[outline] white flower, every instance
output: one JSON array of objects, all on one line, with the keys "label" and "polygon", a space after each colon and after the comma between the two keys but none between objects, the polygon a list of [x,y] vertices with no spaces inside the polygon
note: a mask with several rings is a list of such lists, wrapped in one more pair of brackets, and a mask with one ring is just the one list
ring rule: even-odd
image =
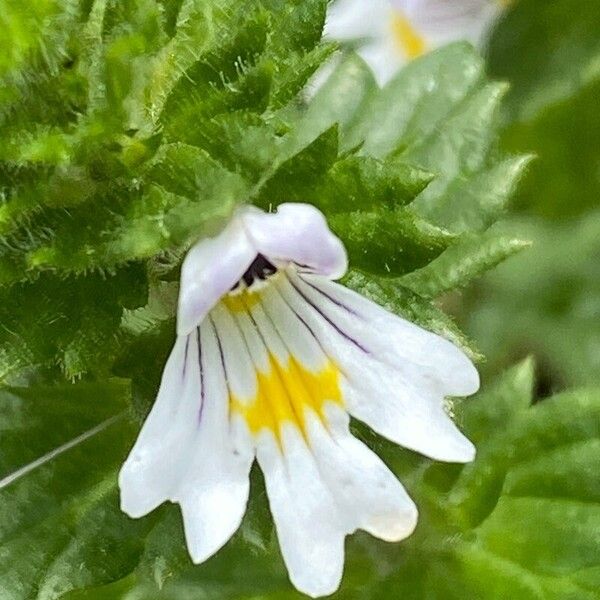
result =
[{"label": "white flower", "polygon": [[428,51],[456,40],[466,40],[476,45],[481,43],[490,27],[508,0],[336,0],[329,9],[325,30],[325,37],[342,42],[356,42],[358,53],[372,69],[379,83],[384,84],[406,63]]},{"label": "white flower", "polygon": [[474,458],[474,446],[461,434],[443,408],[445,395],[472,395],[479,387],[478,373],[466,356],[449,342],[384,310],[370,301],[332,281],[346,273],[347,257],[341,241],[330,232],[322,213],[306,204],[283,204],[271,215],[252,207],[241,208],[219,236],[198,242],[189,252],[182,267],[176,343],[164,371],[158,397],[119,476],[122,509],[131,517],[141,517],[167,500],[180,503],[189,553],[196,564],[204,561],[224,545],[240,525],[248,500],[250,467],[256,457],[262,470],[283,557],[294,585],[310,596],[326,595],[338,589],[343,569],[345,536],[360,528],[388,542],[409,537],[417,522],[417,508],[392,473],[373,452],[349,433],[349,414],[362,421],[384,437],[437,460],[465,462]]}]

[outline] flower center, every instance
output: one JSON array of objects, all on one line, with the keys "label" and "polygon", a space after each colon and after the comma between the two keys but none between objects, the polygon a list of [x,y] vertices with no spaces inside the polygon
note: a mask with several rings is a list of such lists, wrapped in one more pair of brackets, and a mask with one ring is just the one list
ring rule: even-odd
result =
[{"label": "flower center", "polygon": [[223,299],[223,301],[228,308],[235,312],[245,312],[248,306],[251,306],[260,300],[260,290],[266,285],[268,279],[274,276],[278,273],[277,267],[261,254],[258,254],[251,264],[240,279]]}]

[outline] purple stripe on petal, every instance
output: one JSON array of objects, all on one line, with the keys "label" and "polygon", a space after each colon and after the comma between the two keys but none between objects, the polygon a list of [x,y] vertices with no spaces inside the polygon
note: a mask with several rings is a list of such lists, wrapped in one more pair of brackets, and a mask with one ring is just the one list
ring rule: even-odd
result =
[{"label": "purple stripe on petal", "polygon": [[217,342],[220,358],[221,363],[226,383],[227,383],[227,372],[225,363],[223,350],[220,338],[215,324],[211,316],[210,320]]},{"label": "purple stripe on petal", "polygon": [[279,295],[281,299],[298,320],[300,321],[309,333],[314,339],[324,354],[331,362],[336,362],[331,359],[327,349],[313,329],[307,322],[295,309],[289,302],[285,296],[282,293],[277,286],[274,286],[276,291]]},{"label": "purple stripe on petal", "polygon": [[202,356],[202,349],[200,331],[199,326],[196,330],[198,349],[199,369],[200,377],[200,407],[198,413],[198,422],[201,423],[205,402],[205,393],[204,376],[204,372]]},{"label": "purple stripe on petal", "polygon": [[186,340],[186,342],[184,354],[184,360],[182,374],[182,381],[185,380],[187,368],[187,364],[189,345],[190,337],[189,339],[189,335]]},{"label": "purple stripe on petal", "polygon": [[[260,330],[256,321],[250,310],[247,309],[246,314],[257,331],[260,333]],[[242,334],[242,338],[244,339],[243,333],[242,333],[240,329],[240,333]],[[237,321],[236,324],[237,326]],[[239,330],[239,325],[238,328]]]},{"label": "purple stripe on petal", "polygon": [[298,273],[298,277],[307,285],[326,298],[335,305],[351,314],[360,318],[364,320],[364,317],[341,301],[335,298],[325,291],[310,281],[304,278]]},{"label": "purple stripe on petal", "polygon": [[304,326],[321,347],[323,350],[323,347],[318,337],[314,331],[307,322],[294,308],[288,301],[276,285],[274,289],[277,293],[282,301]]},{"label": "purple stripe on petal", "polygon": [[366,354],[370,354],[369,350],[364,347],[360,343],[345,332],[333,321],[315,304],[307,297],[304,293],[292,280],[288,278],[289,282],[299,295],[317,312],[344,338]]}]

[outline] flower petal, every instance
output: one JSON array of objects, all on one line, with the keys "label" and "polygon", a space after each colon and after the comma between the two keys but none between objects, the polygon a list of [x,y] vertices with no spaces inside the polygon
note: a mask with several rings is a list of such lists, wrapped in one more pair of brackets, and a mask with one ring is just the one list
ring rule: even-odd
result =
[{"label": "flower petal", "polygon": [[[386,540],[401,540],[413,531],[417,516],[416,508],[398,481],[377,456],[350,435],[347,416],[339,394],[339,372],[309,327],[286,301],[275,285],[269,285],[252,296],[241,295],[241,302],[219,304],[211,312],[207,325],[214,323],[228,380],[232,410],[246,423],[256,445],[258,461],[264,472],[268,496],[285,562],[292,581],[297,588],[312,596],[326,595],[336,591],[343,573],[344,537],[360,527]],[[238,369],[236,384],[230,376],[232,369]],[[274,280],[285,279],[285,273],[280,273]]]},{"label": "flower petal", "polygon": [[261,305],[252,311],[258,323],[263,323],[263,328],[269,332],[270,345],[287,361],[288,356],[293,356],[299,363],[312,372],[317,372],[326,366],[328,360],[317,340],[286,303],[276,286],[268,286],[263,293]]},{"label": "flower petal", "polygon": [[437,47],[456,40],[467,40],[474,44],[480,43],[489,26],[504,8],[500,0],[457,0],[450,2],[446,0],[391,0],[391,4],[427,39],[431,47]]},{"label": "flower petal", "polygon": [[[338,587],[343,569],[344,537],[347,531],[331,492],[320,478],[315,461],[306,445],[303,419],[301,414],[303,403],[286,384],[291,383],[298,385],[299,374],[289,370],[291,356],[260,304],[254,304],[245,311],[228,312],[223,306],[218,306],[211,314],[217,327],[220,340],[229,335],[235,345],[244,347],[252,361],[260,382],[253,398],[232,396],[232,403],[247,422],[256,444],[258,461],[264,473],[269,501],[277,530],[283,556],[294,586],[313,597],[331,593]],[[227,365],[230,352],[225,348],[224,356]]]},{"label": "flower petal", "polygon": [[202,240],[190,249],[182,265],[181,280],[177,318],[178,335],[187,335],[198,325],[218,300],[236,284],[256,257],[257,252],[247,235],[240,217],[243,213],[243,208],[233,218],[222,232],[217,237]]},{"label": "flower petal", "polygon": [[358,338],[366,344],[371,352],[383,361],[403,370],[412,378],[418,381],[425,373],[429,384],[435,383],[440,392],[447,396],[469,396],[479,389],[479,375],[476,368],[464,352],[447,340],[391,313],[372,301],[349,289],[321,278],[307,274],[293,279],[315,303],[325,303],[328,308],[336,310],[336,321],[341,323]]},{"label": "flower petal", "polygon": [[346,520],[349,532],[362,529],[381,539],[388,541],[399,541],[407,537],[413,532],[417,522],[418,513],[415,505],[395,476],[375,453],[351,434],[349,428],[349,418],[346,412],[331,402],[327,405],[325,424],[314,416],[308,420],[310,446],[317,462],[320,474],[332,492],[339,507]]},{"label": "flower petal", "polygon": [[264,474],[269,503],[275,524],[282,554],[292,582],[297,589],[310,596],[317,597],[332,594],[339,586],[343,572],[344,552],[344,541],[347,531],[331,492],[323,482],[316,463],[299,430],[294,425],[286,425],[282,433],[283,453],[271,432],[265,432],[261,435],[257,450],[258,461]]},{"label": "flower petal", "polygon": [[[360,299],[362,309],[369,307],[376,316],[365,314],[341,303],[337,298],[325,296],[296,275],[288,274],[288,279],[282,278],[277,281],[278,288],[290,306],[312,330],[331,359],[335,361],[345,376],[341,383],[349,413],[370,425],[374,430],[395,442],[439,460],[465,462],[472,460],[475,448],[462,434],[443,409],[446,368],[438,365],[438,360],[451,359],[462,353],[447,342],[440,345],[432,361],[427,359],[426,350],[434,351],[439,337],[417,327],[405,329],[403,320],[388,313],[373,303],[347,290],[352,296]],[[448,389],[471,390],[473,381],[459,386],[460,377],[449,384]],[[471,367],[464,372],[472,377]],[[395,328],[396,321],[400,322],[400,328]]]},{"label": "flower petal", "polygon": [[285,203],[278,206],[277,213],[265,213],[257,209],[247,209],[243,216],[244,223],[249,236],[258,252],[273,261],[292,262],[313,272],[335,280],[340,277],[347,271],[347,256],[343,244],[330,230],[322,213],[311,205],[299,203]]},{"label": "flower petal", "polygon": [[137,518],[145,515],[170,498],[186,469],[187,462],[196,433],[197,417],[201,404],[201,387],[196,336],[194,332],[189,336],[178,338],[165,367],[157,399],[143,426],[134,446],[120,471],[119,478],[122,510],[132,517]]},{"label": "flower petal", "polygon": [[324,32],[324,36],[334,40],[343,41],[354,41],[360,39],[378,37],[385,34],[392,11],[389,0],[350,0],[338,0],[329,6]]},{"label": "flower petal", "polygon": [[233,436],[230,430],[228,396],[220,354],[211,324],[207,323],[202,328],[199,345],[196,331],[186,337],[178,338],[165,369],[157,399],[119,476],[122,510],[133,517],[143,516],[167,500],[180,503],[189,552],[194,562],[201,562],[213,554],[228,540],[238,527],[245,511],[249,487],[249,471],[254,455],[248,441]]},{"label": "flower petal", "polygon": [[188,548],[193,561],[201,562],[213,554],[226,543],[239,526],[246,508],[249,486],[249,472],[254,456],[249,444],[235,444],[229,430],[227,393],[220,357],[211,326],[208,322],[202,329],[200,348],[195,332],[186,338],[178,338],[165,370],[157,400],[145,423],[134,447],[119,474],[122,510],[132,517],[142,517],[166,500],[180,503]]},{"label": "flower petal", "polygon": [[222,354],[223,366],[221,370],[225,369],[229,394],[230,396],[247,400],[255,397],[257,390],[257,380],[255,366],[250,357],[243,337],[231,313],[220,303],[210,312],[210,320],[213,324],[217,337],[219,347]]},{"label": "flower petal", "polygon": [[186,539],[190,555],[195,563],[203,562],[224,545],[238,528],[245,513],[249,490],[249,472],[254,456],[249,440],[233,436],[229,419],[229,396],[221,354],[214,328],[210,322],[205,322],[201,329],[202,378],[204,391],[203,408],[200,418],[198,434],[191,455],[187,456],[186,473],[172,499],[181,505]]},{"label": "flower petal", "polygon": [[[317,373],[330,362],[313,334],[285,302],[274,285],[263,291],[261,304],[252,308],[253,319],[270,351],[275,353],[283,363],[288,355],[302,367],[298,390],[288,389],[289,395],[298,398],[307,393],[313,397],[311,402],[302,403],[296,402],[296,411],[309,447],[315,458],[320,473],[335,499],[348,532],[361,528],[386,540],[398,540],[410,535],[416,524],[417,513],[414,505],[396,478],[376,455],[350,434],[348,416],[335,394],[328,395],[326,386],[310,387],[310,373]],[[317,394],[323,394],[322,402]]]}]

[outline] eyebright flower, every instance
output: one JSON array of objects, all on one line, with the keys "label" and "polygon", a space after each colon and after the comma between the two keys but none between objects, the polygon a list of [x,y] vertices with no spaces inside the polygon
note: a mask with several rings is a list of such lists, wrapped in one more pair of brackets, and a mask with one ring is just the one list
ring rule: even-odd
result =
[{"label": "eyebright flower", "polygon": [[183,263],[177,321],[177,340],[165,368],[158,397],[119,476],[122,509],[132,517],[142,517],[167,500],[180,504],[189,553],[196,564],[207,559],[226,543],[240,525],[248,501],[250,468],[256,457],[264,475],[268,497],[283,557],[293,584],[304,593],[317,597],[337,590],[343,571],[345,536],[360,528],[386,541],[399,541],[413,533],[418,511],[403,487],[383,462],[348,430],[351,415],[392,441],[438,460],[466,462],[474,458],[474,446],[462,435],[444,410],[444,397],[472,395],[479,387],[478,373],[467,357],[450,342],[394,315],[335,282],[347,269],[347,255],[341,242],[328,228],[323,214],[306,204],[282,204],[273,215],[252,207],[241,208],[220,235],[198,242],[189,252]]},{"label": "eyebright flower", "polygon": [[355,43],[357,52],[371,68],[380,84],[385,83],[407,62],[433,49],[456,40],[466,40],[476,45],[482,42],[491,25],[509,0],[336,0],[329,9],[324,35],[334,40]]}]

